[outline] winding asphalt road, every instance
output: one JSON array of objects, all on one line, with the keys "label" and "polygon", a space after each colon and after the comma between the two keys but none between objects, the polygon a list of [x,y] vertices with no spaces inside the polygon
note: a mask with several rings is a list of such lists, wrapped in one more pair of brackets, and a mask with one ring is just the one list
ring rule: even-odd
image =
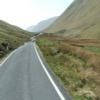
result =
[{"label": "winding asphalt road", "polygon": [[0,65],[0,100],[70,100],[69,97],[65,98],[63,94],[60,90],[58,86],[55,83],[50,74],[43,63],[37,51],[35,44],[30,42],[31,43],[27,43],[14,51],[14,52],[10,54],[8,58]]}]

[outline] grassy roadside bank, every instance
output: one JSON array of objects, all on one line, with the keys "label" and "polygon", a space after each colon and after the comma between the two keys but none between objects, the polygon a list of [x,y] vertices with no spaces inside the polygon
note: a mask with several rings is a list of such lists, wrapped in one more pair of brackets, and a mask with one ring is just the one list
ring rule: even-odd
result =
[{"label": "grassy roadside bank", "polygon": [[10,44],[6,42],[2,42],[1,44],[0,42],[0,64],[4,58],[11,52],[17,47],[14,47],[10,45],[8,45]]},{"label": "grassy roadside bank", "polygon": [[16,40],[14,41],[9,39],[7,40],[4,39],[3,41],[0,41],[0,63],[1,63],[3,59],[7,57],[7,55],[8,55],[13,51],[20,46],[24,44],[25,40],[26,42],[30,40],[28,37],[27,39],[23,40]]},{"label": "grassy roadside bank", "polygon": [[29,41],[30,39],[34,34],[34,33],[29,32],[18,27],[10,24],[4,21],[0,20],[0,58],[4,57],[5,55],[17,48],[25,42]]},{"label": "grassy roadside bank", "polygon": [[23,41],[15,42],[12,41],[12,42],[7,41],[3,41],[1,42],[0,43],[0,59],[2,62],[2,58],[3,59],[14,50],[18,47],[24,43],[24,41],[22,42]]},{"label": "grassy roadside bank", "polygon": [[12,51],[9,51],[9,52],[0,58],[0,63],[1,65],[3,61],[9,56]]},{"label": "grassy roadside bank", "polygon": [[[96,46],[93,41],[93,45],[91,41],[92,46],[92,50],[91,48],[91,44],[90,46],[89,42],[83,42],[83,43],[78,40],[78,41],[75,40],[74,42],[69,40],[66,40],[58,36],[49,35],[45,35],[40,37],[37,39],[37,42],[46,59],[46,60],[51,68],[55,73],[62,81],[65,87],[66,88],[68,89],[70,93],[73,97],[74,100],[98,100],[100,99],[99,95],[100,91],[100,80],[99,76],[100,68],[99,69],[100,63],[100,54],[99,56],[100,51],[98,50],[100,50],[99,46]],[[96,50],[94,49],[95,47],[96,49]]]}]

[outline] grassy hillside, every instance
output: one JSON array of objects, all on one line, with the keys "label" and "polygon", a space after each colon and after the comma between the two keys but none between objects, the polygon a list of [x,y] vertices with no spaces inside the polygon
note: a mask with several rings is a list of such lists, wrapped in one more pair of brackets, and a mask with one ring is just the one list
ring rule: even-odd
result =
[{"label": "grassy hillside", "polygon": [[37,41],[38,44],[46,59],[48,63],[51,68],[55,73],[62,81],[65,87],[65,89],[69,90],[69,92],[72,96],[74,100],[100,100],[100,0],[74,0],[74,1],[71,5],[55,22],[48,28],[43,32],[50,33],[57,33],[55,34],[45,34],[39,37]]},{"label": "grassy hillside", "polygon": [[37,42],[50,67],[54,72],[62,81],[64,85],[66,90],[69,90],[69,93],[72,95],[73,99],[74,100],[100,100],[100,40],[97,40],[99,41],[92,39],[94,40],[82,39],[75,39],[71,40],[57,35],[51,34],[46,34],[42,36],[40,36],[37,40]]},{"label": "grassy hillside", "polygon": [[55,22],[46,30],[45,31],[45,32],[52,33],[58,33],[66,35],[64,36],[69,36],[74,37],[72,36],[79,38],[100,39],[100,7],[99,3],[100,5],[100,0],[74,0],[74,1],[70,7],[55,21],[57,22]]},{"label": "grassy hillside", "polygon": [[32,35],[30,35],[32,34],[15,26],[9,24],[5,22],[0,20],[0,57],[4,56],[6,54],[12,50],[16,48],[22,44],[26,41],[28,41]]}]

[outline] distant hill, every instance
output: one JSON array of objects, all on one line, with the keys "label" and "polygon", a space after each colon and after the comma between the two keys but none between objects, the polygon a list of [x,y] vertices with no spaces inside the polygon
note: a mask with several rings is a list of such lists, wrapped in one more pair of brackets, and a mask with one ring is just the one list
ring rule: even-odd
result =
[{"label": "distant hill", "polygon": [[42,21],[35,26],[30,26],[27,30],[31,32],[41,32],[42,31],[51,25],[57,18],[58,17],[55,17]]},{"label": "distant hill", "polygon": [[26,30],[30,32],[33,32],[33,28],[36,26],[33,25],[29,27],[26,29]]},{"label": "distant hill", "polygon": [[1,57],[1,53],[6,52],[7,52],[11,49],[15,49],[16,48],[22,44],[26,41],[28,41],[32,35],[31,33],[21,29],[21,28],[11,25],[5,22],[0,20],[0,55]]},{"label": "distant hill", "polygon": [[79,38],[87,38],[100,39],[100,0],[74,0],[74,1],[68,9],[53,23],[50,27],[45,30],[45,32],[52,33],[61,33],[65,35],[65,36],[69,36],[74,37],[72,36]]}]

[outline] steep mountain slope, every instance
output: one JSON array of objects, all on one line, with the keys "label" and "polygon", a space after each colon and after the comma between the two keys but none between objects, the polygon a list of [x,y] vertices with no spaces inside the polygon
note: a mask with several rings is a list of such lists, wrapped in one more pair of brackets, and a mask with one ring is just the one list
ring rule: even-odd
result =
[{"label": "steep mountain slope", "polygon": [[0,57],[4,54],[11,50],[15,49],[16,48],[20,45],[24,43],[24,42],[29,40],[32,35],[31,34],[31,33],[21,29],[15,26],[9,24],[5,22],[0,20]]},{"label": "steep mountain slope", "polygon": [[75,36],[81,38],[87,38],[100,39],[100,7],[99,3],[100,5],[100,0],[75,0],[69,8],[56,20],[57,21],[53,23],[50,27],[45,30],[45,32],[52,33],[64,33],[64,35],[69,36]]},{"label": "steep mountain slope", "polygon": [[38,32],[42,31],[51,25],[57,18],[58,17],[55,17],[42,21],[35,26],[32,26],[27,29],[29,31],[34,32]]},{"label": "steep mountain slope", "polygon": [[72,96],[74,100],[100,100],[100,8],[99,3],[100,5],[100,0],[74,0],[74,1],[70,7],[53,23],[50,27],[45,30],[44,31],[44,32],[51,33],[57,33],[55,34],[43,34],[43,35],[39,37],[37,42],[45,57],[49,65],[54,72],[62,81],[64,85]]}]

